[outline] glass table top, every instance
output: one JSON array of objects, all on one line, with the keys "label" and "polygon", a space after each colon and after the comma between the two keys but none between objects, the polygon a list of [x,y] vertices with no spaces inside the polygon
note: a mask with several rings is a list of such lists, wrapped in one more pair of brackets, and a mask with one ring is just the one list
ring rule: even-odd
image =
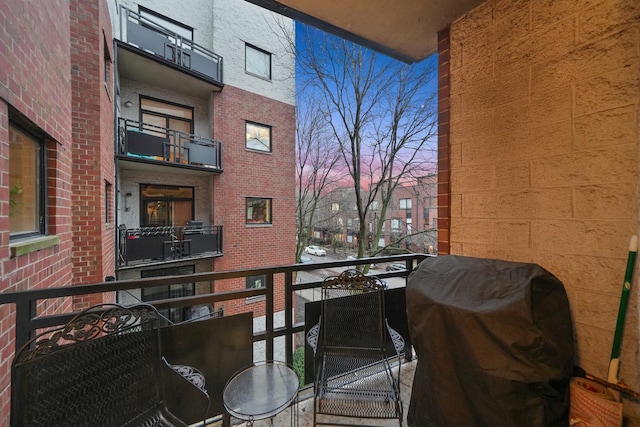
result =
[{"label": "glass table top", "polygon": [[282,362],[267,362],[251,366],[241,371],[230,380],[225,387],[223,394],[223,403],[228,412],[233,416],[242,420],[262,419],[272,417],[287,408],[298,394],[299,380],[295,372]]}]

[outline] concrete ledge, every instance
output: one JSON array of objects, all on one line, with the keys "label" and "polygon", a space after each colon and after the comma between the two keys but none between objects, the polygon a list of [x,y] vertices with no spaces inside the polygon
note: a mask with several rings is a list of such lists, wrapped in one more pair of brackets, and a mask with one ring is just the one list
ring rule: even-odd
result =
[{"label": "concrete ledge", "polygon": [[13,242],[9,244],[10,252],[10,257],[12,258],[20,256],[58,245],[60,244],[60,240],[59,236],[42,236],[40,237],[30,238],[17,242]]}]

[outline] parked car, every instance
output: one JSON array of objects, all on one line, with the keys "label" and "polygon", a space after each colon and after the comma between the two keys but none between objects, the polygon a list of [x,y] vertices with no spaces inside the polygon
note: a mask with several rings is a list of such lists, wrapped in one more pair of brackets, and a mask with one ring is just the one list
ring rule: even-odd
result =
[{"label": "parked car", "polygon": [[386,266],[386,271],[395,271],[404,270],[406,269],[406,265],[405,264],[395,263],[394,264],[390,264]]},{"label": "parked car", "polygon": [[[382,289],[387,289],[388,287],[388,283],[384,280],[376,277],[377,282],[384,288]],[[350,275],[355,275],[362,272],[355,269],[348,269],[344,271],[346,272]]]},{"label": "parked car", "polygon": [[300,262],[303,263],[312,263],[313,261],[313,259],[307,255],[304,255],[304,254],[300,256]]},{"label": "parked car", "polygon": [[310,246],[305,247],[304,252],[308,254],[319,256],[326,256],[326,251],[322,248],[318,246],[312,245]]},{"label": "parked car", "polygon": [[[359,258],[355,255],[349,255],[348,257],[347,255],[347,260],[356,260]],[[370,264],[370,269],[378,269],[378,265],[374,263]]]}]

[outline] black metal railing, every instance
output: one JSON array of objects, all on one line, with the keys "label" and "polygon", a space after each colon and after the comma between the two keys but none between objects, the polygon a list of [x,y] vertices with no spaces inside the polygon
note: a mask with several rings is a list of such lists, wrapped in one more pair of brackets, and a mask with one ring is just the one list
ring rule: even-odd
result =
[{"label": "black metal railing", "polygon": [[[264,304],[265,328],[261,331],[254,331],[254,342],[265,341],[265,358],[272,361],[274,352],[274,338],[285,337],[284,355],[287,363],[292,363],[293,345],[294,335],[304,331],[304,320],[294,320],[294,297],[303,291],[320,288],[323,277],[335,274],[332,269],[345,269],[357,265],[392,263],[405,263],[408,269],[397,271],[376,271],[375,275],[381,278],[407,277],[417,263],[428,256],[423,254],[407,254],[394,256],[305,264],[296,264],[284,266],[221,272],[198,273],[186,275],[159,277],[135,280],[108,281],[103,283],[78,285],[63,287],[0,293],[0,305],[13,304],[15,314],[15,347],[20,348],[40,329],[62,325],[73,317],[73,312],[51,314],[51,306],[69,306],[63,302],[69,298],[93,295],[103,295],[105,300],[112,300],[115,292],[130,291],[161,286],[166,286],[197,282],[213,282],[234,279],[245,279],[250,276],[263,275],[267,278],[263,287],[229,291],[207,293],[162,300],[151,302],[158,310],[189,307],[202,304],[210,304],[214,306],[219,303],[238,301],[260,296],[265,297],[257,304]],[[274,283],[277,276],[284,277],[284,327],[274,327]],[[296,277],[302,272],[310,272],[318,280],[296,281]],[[231,313],[225,308],[224,316]],[[42,314],[43,310],[49,314]]]},{"label": "black metal railing", "polygon": [[222,148],[222,142],[171,129],[156,126],[132,120],[120,118],[117,151],[118,156],[140,161],[184,166],[217,172],[222,170],[221,154]]},{"label": "black metal railing", "polygon": [[[316,323],[319,311],[317,298],[308,296],[319,294],[323,279],[354,265],[369,265],[373,263],[405,263],[407,270],[387,272],[378,269],[375,274],[390,281],[395,277],[406,278],[417,263],[427,256],[422,254],[403,255],[274,267],[221,272],[214,272],[133,280],[108,281],[103,283],[0,293],[0,305],[11,305],[10,312],[15,313],[15,333],[15,352],[40,330],[65,324],[75,315],[71,308],[76,303],[76,310],[86,308],[87,301],[113,301],[115,295],[152,287],[178,285],[186,283],[210,283],[212,289],[229,280],[244,284],[247,278],[259,275],[265,278],[263,287],[200,294],[149,302],[161,311],[206,305],[218,308],[225,305],[222,317],[206,315],[206,320],[194,319],[175,324],[168,319],[163,328],[163,351],[171,352],[171,359],[179,362],[184,358],[198,357],[198,366],[207,377],[207,389],[212,399],[209,416],[216,420],[220,417],[229,425],[222,403],[222,387],[239,367],[261,360],[283,360],[290,365],[294,364],[294,350],[305,346],[304,333]],[[399,333],[401,324],[407,325],[403,283],[400,288],[385,290],[387,307],[393,306],[386,319]],[[311,381],[307,375],[312,366],[305,353],[304,372],[300,377],[306,385]],[[256,322],[257,312],[264,313],[262,327]],[[410,359],[412,352],[410,348],[405,347],[405,358]],[[306,273],[307,280],[300,280],[302,273]]]},{"label": "black metal railing", "polygon": [[125,7],[120,6],[120,40],[186,70],[200,75],[216,83],[223,84],[223,58],[208,49],[181,35],[165,27],[159,22]]},{"label": "black metal railing", "polygon": [[118,228],[118,257],[119,265],[129,265],[130,262],[148,260],[163,260],[185,258],[207,255],[213,256],[222,255],[222,226],[208,225],[202,225],[197,227],[189,226],[166,226],[144,227],[129,229],[122,225]]}]

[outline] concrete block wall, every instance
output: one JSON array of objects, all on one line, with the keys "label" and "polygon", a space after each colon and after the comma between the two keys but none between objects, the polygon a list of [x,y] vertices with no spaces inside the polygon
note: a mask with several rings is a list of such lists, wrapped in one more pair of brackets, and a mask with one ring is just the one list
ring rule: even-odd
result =
[{"label": "concrete block wall", "polygon": [[[295,104],[295,64],[295,58],[286,42],[282,37],[282,29],[286,30],[291,38],[295,36],[293,20],[278,15],[244,0],[216,0],[213,4],[214,9],[213,32],[213,50],[224,58],[224,83],[288,104]],[[246,73],[245,68],[245,42],[271,54],[272,75],[270,80],[262,79]]]},{"label": "concrete block wall", "polygon": [[[451,25],[449,32],[441,33],[441,41],[449,74],[440,86],[449,102],[439,109],[448,121],[443,134],[446,146],[441,157],[441,214],[450,214],[450,229],[445,237],[453,254],[538,263],[553,273],[566,285],[575,326],[577,356],[576,363],[598,377],[606,378],[630,237],[638,232],[638,109],[640,97],[640,2],[633,0],[577,2],[573,1],[489,0]],[[636,391],[640,389],[640,347],[638,339],[638,285],[637,276],[628,310],[619,377]],[[628,404],[624,410],[633,425],[640,425],[639,406]]]},{"label": "concrete block wall", "polygon": [[[23,0],[5,0],[0,3],[0,292],[70,285],[72,272],[71,253],[71,204],[72,144],[71,121],[72,115],[70,61],[69,0],[51,0],[45,8]],[[9,121],[16,112],[42,137],[47,152],[48,200],[48,234],[58,236],[61,242],[57,245],[16,257],[10,256],[9,179]],[[13,326],[15,322],[14,307],[7,305],[0,307],[0,426],[9,425],[10,395],[10,365],[13,357],[15,333]],[[38,307],[41,311],[50,313],[57,309],[70,307],[70,300],[60,300]]]},{"label": "concrete block wall", "polygon": [[[198,176],[173,173],[166,171],[158,172],[122,170],[119,177],[121,181],[118,210],[119,224],[124,224],[128,228],[140,228],[140,184],[194,187],[194,219],[203,221],[205,225],[219,225],[213,219],[212,188],[212,175],[198,175]],[[129,192],[132,196],[126,196]]]}]

